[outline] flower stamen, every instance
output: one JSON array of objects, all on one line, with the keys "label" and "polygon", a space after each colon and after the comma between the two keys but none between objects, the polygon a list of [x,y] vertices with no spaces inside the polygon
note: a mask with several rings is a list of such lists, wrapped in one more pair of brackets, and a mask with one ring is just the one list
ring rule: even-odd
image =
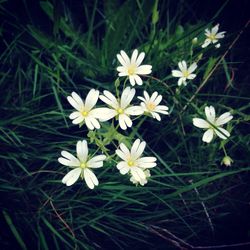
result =
[{"label": "flower stamen", "polygon": [[135,65],[131,65],[128,69],[128,75],[130,76],[134,75],[136,70],[136,66]]},{"label": "flower stamen", "polygon": [[155,103],[151,102],[149,102],[146,106],[148,107],[146,108],[150,111],[153,111],[154,110],[156,106]]},{"label": "flower stamen", "polygon": [[183,72],[183,75],[186,79],[190,74],[187,70]]},{"label": "flower stamen", "polygon": [[87,164],[83,162],[80,164],[80,168],[82,168],[82,169],[87,167]]},{"label": "flower stamen", "polygon": [[215,35],[214,34],[210,34],[208,37],[211,41],[215,40]]},{"label": "flower stamen", "polygon": [[125,111],[121,108],[120,108],[118,109],[117,110],[118,114],[123,114],[124,112]]},{"label": "flower stamen", "polygon": [[89,116],[88,115],[88,112],[86,111],[81,111],[81,114],[85,117]]},{"label": "flower stamen", "polygon": [[129,162],[128,160],[128,166],[132,167],[133,165],[134,167],[134,161],[130,160]]}]

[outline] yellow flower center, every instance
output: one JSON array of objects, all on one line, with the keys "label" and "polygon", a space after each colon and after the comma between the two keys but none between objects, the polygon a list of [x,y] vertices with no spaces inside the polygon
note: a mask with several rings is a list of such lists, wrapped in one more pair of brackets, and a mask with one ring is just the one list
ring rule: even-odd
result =
[{"label": "yellow flower center", "polygon": [[134,165],[134,161],[130,160],[129,162],[128,160],[128,166],[130,166],[130,167]]},{"label": "yellow flower center", "polygon": [[136,65],[130,65],[128,69],[128,75],[130,76],[135,74],[136,69]]},{"label": "yellow flower center", "polygon": [[156,106],[155,103],[151,102],[149,102],[146,106],[148,107],[146,108],[150,111],[153,111],[154,110]]},{"label": "yellow flower center", "polygon": [[212,41],[216,39],[214,34],[212,34],[207,37]]},{"label": "yellow flower center", "polygon": [[87,167],[87,163],[82,162],[80,165],[80,168],[86,168]]},{"label": "yellow flower center", "polygon": [[88,114],[88,112],[86,111],[81,111],[81,113],[85,118]]},{"label": "yellow flower center", "polygon": [[118,114],[123,114],[124,113],[123,109],[119,108],[120,109],[117,109]]},{"label": "yellow flower center", "polygon": [[187,78],[189,76],[189,72],[187,70],[183,72],[183,76]]}]

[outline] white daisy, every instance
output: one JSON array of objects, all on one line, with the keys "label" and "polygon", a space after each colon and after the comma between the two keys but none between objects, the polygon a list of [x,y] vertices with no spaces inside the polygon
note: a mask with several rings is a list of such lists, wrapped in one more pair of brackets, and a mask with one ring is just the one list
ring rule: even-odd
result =
[{"label": "white daisy", "polygon": [[208,46],[210,44],[216,44],[215,47],[218,48],[220,47],[220,43],[218,43],[218,40],[224,38],[225,35],[223,34],[227,33],[225,31],[221,32],[218,33],[219,28],[219,24],[215,25],[211,30],[207,29],[205,31],[205,36],[207,37],[202,45],[202,48],[204,48]]},{"label": "white daisy", "polygon": [[140,181],[137,181],[132,175],[130,179],[130,181],[134,184],[136,185],[141,184],[139,185],[144,186],[146,183],[147,185],[148,179],[151,175],[150,172],[151,171],[147,169],[143,171],[145,172],[144,173],[146,178],[144,179],[140,179]]},{"label": "white daisy", "polygon": [[227,112],[216,118],[215,110],[213,106],[206,106],[205,109],[206,120],[198,118],[193,118],[193,125],[199,128],[207,129],[202,138],[204,142],[210,143],[213,138],[214,134],[215,134],[222,139],[226,139],[231,135],[228,131],[221,127],[223,125],[230,121],[233,117],[230,113],[231,112]]},{"label": "white daisy", "polygon": [[195,63],[191,64],[188,69],[187,64],[185,61],[182,61],[178,63],[178,65],[180,70],[172,70],[172,75],[179,78],[178,82],[178,86],[181,86],[183,84],[185,86],[187,85],[186,81],[187,79],[191,80],[195,78],[196,76],[196,74],[192,74],[195,70],[197,68],[197,64]]},{"label": "white daisy", "polygon": [[144,171],[146,169],[155,167],[157,165],[155,161],[158,160],[154,157],[141,157],[146,145],[145,141],[140,142],[138,138],[133,144],[130,151],[122,142],[119,146],[121,148],[116,150],[116,154],[123,160],[116,165],[118,169],[122,175],[129,173],[133,176],[136,181],[141,182],[141,181],[146,179],[146,175]]},{"label": "white daisy", "polygon": [[98,119],[99,118],[101,113],[99,109],[98,108],[94,109],[93,108],[96,104],[98,100],[99,95],[99,91],[94,89],[91,89],[87,95],[86,98],[85,102],[83,101],[79,95],[74,92],[72,92],[71,96],[68,96],[67,99],[69,102],[77,111],[74,112],[70,114],[69,118],[73,120],[72,123],[75,124],[79,124],[83,122],[85,122],[86,126],[91,130],[95,129],[93,128],[99,129],[100,125]]},{"label": "white daisy", "polygon": [[128,76],[131,84],[133,86],[136,84],[141,85],[143,84],[142,80],[139,75],[146,75],[151,73],[152,71],[152,66],[150,65],[141,65],[142,62],[145,56],[145,53],[143,52],[138,55],[138,51],[139,50],[135,49],[132,54],[131,60],[128,56],[122,49],[118,55],[117,53],[117,58],[121,64],[122,66],[117,67],[117,71],[119,72],[118,76]]},{"label": "white daisy", "polygon": [[132,126],[132,120],[130,119],[130,115],[135,116],[143,114],[143,110],[142,110],[141,106],[130,106],[130,104],[135,94],[135,89],[128,87],[127,86],[122,93],[120,100],[115,97],[112,93],[106,90],[103,93],[99,98],[105,103],[111,107],[109,108],[100,108],[101,112],[102,113],[98,116],[100,117],[100,121],[106,121],[113,118],[113,117],[118,116],[119,123],[120,127],[124,130],[128,129],[126,128]]},{"label": "white daisy", "polygon": [[62,183],[68,185],[66,186],[70,186],[72,185],[77,181],[80,176],[81,176],[83,180],[84,178],[87,185],[90,189],[92,189],[99,184],[98,180],[96,176],[92,171],[91,169],[99,168],[103,166],[103,162],[106,158],[106,156],[104,155],[100,155],[92,157],[94,158],[89,158],[88,155],[88,147],[87,142],[88,141],[84,140],[82,141],[78,141],[76,147],[77,157],[66,151],[62,151],[61,153],[62,157],[58,158],[58,161],[63,165],[74,168],[74,169],[67,173],[62,180]]},{"label": "white daisy", "polygon": [[163,105],[159,105],[159,104],[162,100],[162,96],[157,94],[159,93],[158,92],[154,92],[150,98],[149,94],[145,91],[143,92],[145,97],[140,97],[140,96],[137,98],[143,101],[141,104],[142,108],[144,111],[145,112],[149,112],[152,116],[154,118],[160,121],[161,119],[160,115],[158,113],[164,114],[167,115],[169,114],[167,110],[169,109],[167,106]]}]

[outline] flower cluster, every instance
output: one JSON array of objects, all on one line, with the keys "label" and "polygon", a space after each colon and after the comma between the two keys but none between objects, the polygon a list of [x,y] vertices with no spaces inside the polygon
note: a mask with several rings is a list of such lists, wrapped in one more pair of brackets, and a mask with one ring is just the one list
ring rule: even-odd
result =
[{"label": "flower cluster", "polygon": [[[143,90],[143,95],[136,98],[142,102],[136,104],[134,100],[136,93],[134,86],[143,84],[142,76],[152,73],[152,65],[141,65],[145,57],[145,52],[140,53],[135,49],[132,53],[131,59],[122,49],[117,56],[118,62],[122,65],[117,67],[119,77],[126,77],[121,94],[116,84],[116,94],[105,89],[101,94],[99,90],[91,89],[87,94],[84,101],[77,93],[73,92],[67,99],[70,104],[75,110],[69,116],[73,124],[77,124],[81,127],[84,123],[89,130],[100,129],[102,122],[106,122],[112,119],[118,121],[115,131],[120,127],[123,131],[132,127],[134,118],[144,115],[147,115],[161,122],[161,115],[168,115],[169,108],[165,105],[161,104],[163,97],[156,91],[150,95],[147,91]],[[136,138],[131,147],[128,147],[129,143],[120,141],[116,147],[115,154],[109,155],[99,144],[98,146],[102,153],[97,155],[90,155],[87,140],[78,141],[76,145],[76,157],[67,151],[62,151],[58,161],[63,165],[73,169],[66,174],[61,182],[69,186],[73,185],[80,177],[85,180],[87,186],[91,189],[100,184],[93,170],[104,166],[104,161],[116,155],[116,167],[122,175],[129,175],[132,184],[144,186],[148,181],[151,176],[150,169],[157,165],[155,157],[142,156],[146,146],[146,142]],[[193,125],[206,130],[202,138],[203,142],[210,143],[215,135],[222,139],[227,139],[231,134],[225,129],[221,127],[230,121],[233,117],[229,111],[216,118],[215,110],[213,106],[205,106],[205,112],[206,119],[198,118],[193,118]],[[178,86],[187,86],[187,80],[193,80],[196,76],[195,71],[198,66],[196,62],[188,64],[184,59],[178,63],[179,70],[172,70],[172,76],[178,78]],[[213,43],[217,48],[221,45],[217,41],[224,37],[224,32],[218,32],[219,26],[218,24],[210,30],[206,28],[205,33],[206,38],[201,47],[204,48]],[[227,156],[223,162],[227,165],[231,164],[232,160]],[[195,37],[192,41],[192,46],[199,42]],[[125,86],[128,79],[132,87]],[[101,106],[97,107],[99,101],[101,101]]]},{"label": "flower cluster", "polygon": [[[91,89],[87,94],[84,101],[81,96],[74,92],[66,98],[75,111],[71,113],[69,117],[73,124],[77,124],[81,127],[84,123],[89,130],[100,129],[102,123],[110,120],[114,118],[118,121],[118,125],[122,130],[126,130],[132,127],[133,123],[133,117],[140,116],[144,114],[161,121],[160,115],[168,115],[168,107],[161,104],[163,97],[157,91],[153,92],[151,96],[147,91],[143,92],[144,97],[138,96],[141,103],[133,104],[136,93],[136,89],[128,86],[124,88],[120,95],[118,90],[115,95],[106,89],[101,94],[99,90]],[[111,156],[102,154],[95,156],[89,156],[88,150],[87,140],[78,141],[76,147],[77,157],[66,151],[61,152],[62,157],[57,160],[63,165],[74,169],[66,174],[61,181],[68,186],[73,185],[80,177],[85,180],[87,186],[92,189],[100,183],[92,169],[103,167],[105,160]],[[145,185],[149,177],[151,176],[149,168],[156,167],[156,157],[141,157],[146,146],[146,142],[136,138],[133,144],[130,151],[124,143],[121,143],[117,146],[116,155],[123,160],[117,163],[117,168],[122,175],[127,174],[130,176],[130,181],[135,184]],[[122,66],[116,67],[120,77],[127,76],[132,86],[136,84],[141,85],[143,84],[142,80],[139,75],[146,75],[151,73],[152,65],[141,65],[146,54],[143,52],[139,54],[137,50],[133,50],[131,60],[123,50],[116,56]],[[102,101],[102,106],[96,108],[98,101]]]},{"label": "flower cluster", "polygon": [[[194,73],[197,67],[197,63],[193,62],[188,68],[187,63],[184,59],[178,63],[179,70],[172,70],[172,76],[175,77],[179,78],[178,82],[178,86],[182,86],[180,85],[186,86],[187,84],[187,80],[192,80],[197,76]],[[221,32],[218,32],[219,28],[219,24],[216,24],[211,30],[207,29],[205,29],[205,34],[206,38],[204,42],[201,46],[202,48],[206,48],[207,46],[211,44],[215,44],[215,47],[218,48],[220,47],[219,39],[225,38],[224,37],[226,32],[225,31]],[[199,38],[195,37],[192,41],[193,45],[197,43]]]}]

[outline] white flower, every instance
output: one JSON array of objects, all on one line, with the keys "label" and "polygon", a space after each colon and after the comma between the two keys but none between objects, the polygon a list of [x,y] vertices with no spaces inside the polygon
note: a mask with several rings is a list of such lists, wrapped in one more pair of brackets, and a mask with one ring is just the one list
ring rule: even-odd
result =
[{"label": "white flower", "polygon": [[144,186],[146,183],[147,185],[148,179],[151,175],[150,172],[151,171],[147,169],[145,170],[144,171],[145,177],[147,178],[143,179],[139,180],[141,181],[137,181],[132,175],[130,179],[130,181],[134,184],[136,185],[141,184],[139,185]]},{"label": "white flower", "polygon": [[131,59],[128,56],[122,49],[118,55],[117,53],[117,58],[121,64],[122,66],[117,67],[117,71],[119,72],[118,76],[128,76],[131,84],[133,86],[136,84],[141,85],[143,84],[142,79],[138,76],[141,75],[146,75],[151,73],[152,71],[152,66],[150,65],[140,65],[145,57],[145,53],[143,52],[138,55],[138,51],[137,49],[133,51]]},{"label": "white flower", "polygon": [[158,105],[161,101],[162,100],[162,96],[157,94],[159,93],[158,92],[154,92],[150,98],[149,94],[145,91],[143,92],[145,97],[139,97],[137,98],[143,101],[141,104],[142,108],[144,111],[145,112],[149,112],[152,116],[154,118],[160,121],[161,119],[160,115],[157,113],[165,114],[165,115],[169,114],[167,110],[169,109],[167,106],[163,105]]},{"label": "white flower", "polygon": [[183,84],[185,86],[187,85],[186,80],[188,79],[190,80],[195,78],[196,76],[196,74],[192,74],[195,70],[197,68],[197,64],[195,63],[191,64],[188,69],[185,61],[181,61],[183,62],[179,62],[178,65],[180,70],[172,70],[172,75],[175,77],[181,78],[178,81],[178,86],[181,86]]},{"label": "white flower", "polygon": [[135,89],[128,87],[122,92],[122,94],[120,100],[115,97],[111,92],[105,90],[103,93],[105,95],[100,95],[100,99],[105,103],[111,107],[112,108],[100,108],[102,114],[102,118],[99,114],[100,120],[101,121],[106,121],[113,118],[113,117],[118,116],[119,123],[120,127],[124,130],[128,129],[126,128],[132,126],[132,121],[129,116],[131,116],[129,115],[135,116],[143,114],[143,109],[139,106],[129,106],[135,94]]},{"label": "white flower", "polygon": [[213,138],[214,133],[215,134],[222,139],[226,139],[231,135],[228,131],[221,127],[223,125],[230,121],[233,117],[230,113],[231,112],[227,112],[216,118],[214,106],[206,106],[205,109],[206,120],[198,118],[193,118],[193,125],[199,128],[207,129],[202,138],[204,142],[210,143]]},{"label": "white flower", "polygon": [[101,112],[98,108],[94,109],[93,108],[96,104],[98,100],[99,95],[99,91],[94,89],[91,89],[87,95],[86,98],[85,102],[83,101],[79,95],[74,92],[72,92],[71,96],[68,96],[67,99],[69,102],[77,111],[74,112],[70,114],[69,118],[73,120],[72,123],[75,124],[79,124],[83,122],[84,121],[87,127],[91,130],[95,129],[93,128],[99,129],[100,127],[99,121],[96,119],[99,118]]},{"label": "white flower", "polygon": [[141,157],[146,145],[145,141],[140,142],[138,138],[133,144],[130,151],[122,142],[119,146],[121,148],[116,150],[116,154],[123,160],[116,165],[118,169],[122,175],[129,173],[130,173],[135,180],[139,182],[146,179],[146,175],[144,171],[145,169],[152,168],[156,166],[156,162],[154,161],[158,160],[154,157]]},{"label": "white flower", "polygon": [[208,29],[205,30],[205,33],[206,37],[207,37],[202,45],[202,48],[204,48],[208,46],[208,45],[212,43],[212,44],[216,44],[215,47],[218,48],[220,47],[220,43],[218,43],[218,40],[224,38],[225,35],[223,35],[227,32],[223,31],[225,32],[220,32],[218,33],[219,28],[219,24],[215,25],[211,30],[211,31]]},{"label": "white flower", "polygon": [[98,180],[94,173],[93,173],[91,169],[99,168],[103,166],[103,162],[106,158],[106,156],[104,155],[100,155],[92,157],[94,158],[89,158],[88,155],[88,146],[86,140],[82,140],[84,141],[78,141],[76,147],[77,157],[66,151],[62,151],[61,153],[62,157],[58,158],[58,160],[61,164],[69,167],[73,167],[74,169],[67,173],[62,180],[62,183],[68,185],[66,186],[70,186],[72,185],[77,181],[80,176],[85,179],[85,181],[87,185],[90,189],[92,189],[99,184]]}]

